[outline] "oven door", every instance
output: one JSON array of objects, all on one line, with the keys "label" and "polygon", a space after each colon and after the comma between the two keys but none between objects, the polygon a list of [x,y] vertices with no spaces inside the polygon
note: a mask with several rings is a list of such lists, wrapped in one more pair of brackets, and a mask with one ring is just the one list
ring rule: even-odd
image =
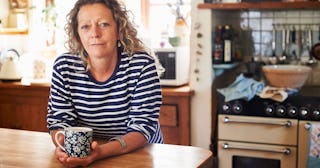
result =
[{"label": "oven door", "polygon": [[218,141],[218,158],[219,158],[218,162],[219,168],[279,168],[296,168],[296,147],[276,145],[271,145],[259,144],[247,143],[228,141]]},{"label": "oven door", "polygon": [[283,145],[283,144],[291,146],[297,146],[297,140],[298,120],[296,119],[277,118],[261,117],[242,116],[230,115],[218,115],[218,134],[219,140],[239,141],[246,142],[255,143],[268,144]]}]

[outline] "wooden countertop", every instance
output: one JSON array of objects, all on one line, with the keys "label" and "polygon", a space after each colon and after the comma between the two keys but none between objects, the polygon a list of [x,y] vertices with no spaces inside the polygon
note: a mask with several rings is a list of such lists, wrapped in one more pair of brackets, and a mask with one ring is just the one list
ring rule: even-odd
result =
[{"label": "wooden countertop", "polygon": [[[36,90],[41,91],[39,90],[45,91],[49,91],[50,87],[50,83],[26,83],[24,84],[20,82],[0,82],[0,90],[1,88],[10,89],[8,88],[15,89],[29,89]],[[163,96],[191,96],[195,93],[194,92],[188,85],[182,85],[184,86],[170,87],[166,86],[162,86],[162,92]]]},{"label": "wooden countertop", "polygon": [[[177,145],[159,144],[149,144],[142,148],[133,152],[123,155],[112,157],[97,161],[89,166],[90,168],[119,167],[135,167],[139,168],[148,167],[170,168],[189,167],[212,167],[212,152],[209,150],[197,147]],[[38,168],[36,167],[56,168],[63,167],[56,159],[54,155],[54,146],[51,141],[50,137],[48,133],[0,128],[0,167],[27,167]]]}]

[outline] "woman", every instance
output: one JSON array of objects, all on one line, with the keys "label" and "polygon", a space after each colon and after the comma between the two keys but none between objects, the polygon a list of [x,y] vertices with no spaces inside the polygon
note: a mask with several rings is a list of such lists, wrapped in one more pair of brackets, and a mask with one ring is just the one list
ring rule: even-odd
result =
[{"label": "woman", "polygon": [[[162,100],[161,89],[156,69],[154,58],[148,55],[143,44],[137,37],[137,32],[132,23],[128,20],[127,11],[121,6],[117,0],[78,0],[68,16],[68,22],[66,30],[69,37],[68,42],[70,53],[59,56],[56,60],[53,69],[51,88],[48,106],[48,113],[47,117],[48,127],[54,143],[56,144],[54,137],[57,130],[72,126],[84,126],[93,128],[95,138],[106,140],[107,143],[98,143],[94,141],[91,146],[91,154],[84,159],[68,157],[58,146],[55,152],[58,160],[67,167],[86,166],[99,159],[130,152],[141,147],[147,143],[163,143],[163,140],[158,120],[160,107]],[[108,141],[108,139],[117,137],[115,141]]]}]

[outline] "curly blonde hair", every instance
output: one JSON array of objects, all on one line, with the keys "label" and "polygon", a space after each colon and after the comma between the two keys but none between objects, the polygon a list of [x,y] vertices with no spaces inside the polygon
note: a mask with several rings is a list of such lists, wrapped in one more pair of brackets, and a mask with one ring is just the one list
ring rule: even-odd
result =
[{"label": "curly blonde hair", "polygon": [[68,39],[66,43],[66,46],[72,54],[79,54],[86,65],[87,63],[87,57],[88,55],[83,46],[80,40],[78,29],[78,22],[77,18],[80,8],[85,5],[99,3],[104,5],[111,10],[113,17],[116,22],[118,29],[119,37],[119,41],[121,45],[122,50],[130,56],[137,52],[147,52],[147,48],[145,47],[143,43],[137,36],[137,30],[132,22],[128,19],[128,15],[129,11],[125,7],[124,5],[118,2],[118,0],[78,0],[75,4],[73,8],[67,16],[67,23],[65,27],[65,30],[68,36]]}]

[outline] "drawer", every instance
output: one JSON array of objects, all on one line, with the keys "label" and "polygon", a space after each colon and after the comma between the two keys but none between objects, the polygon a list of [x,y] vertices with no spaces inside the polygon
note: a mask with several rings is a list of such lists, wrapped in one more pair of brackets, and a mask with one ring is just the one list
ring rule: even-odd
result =
[{"label": "drawer", "polygon": [[177,107],[174,105],[162,105],[160,109],[160,114],[159,119],[161,127],[162,126],[170,126],[174,127],[178,126],[178,120],[177,111]]},{"label": "drawer", "polygon": [[[239,116],[231,115],[219,115],[218,122],[218,140],[225,140],[238,141],[260,143],[276,144],[285,145],[297,145],[298,121],[299,120],[293,119],[278,118],[258,117]],[[224,122],[227,118],[228,122]],[[286,125],[290,122],[290,126]]]}]

